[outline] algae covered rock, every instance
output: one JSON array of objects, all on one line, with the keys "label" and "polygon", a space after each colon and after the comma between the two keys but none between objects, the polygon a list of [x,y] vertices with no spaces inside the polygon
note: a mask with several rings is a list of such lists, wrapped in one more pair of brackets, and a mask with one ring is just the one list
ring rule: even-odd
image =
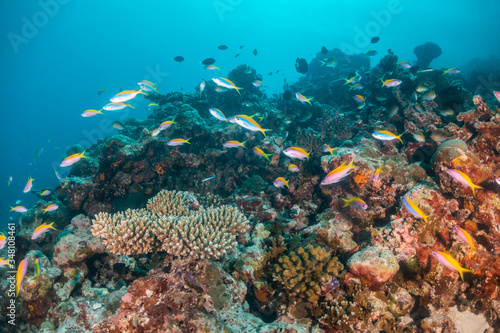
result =
[{"label": "algae covered rock", "polygon": [[372,287],[380,286],[390,280],[396,274],[399,269],[399,265],[396,258],[392,252],[380,246],[373,246],[357,252],[349,259],[347,264],[350,272],[358,277]]}]

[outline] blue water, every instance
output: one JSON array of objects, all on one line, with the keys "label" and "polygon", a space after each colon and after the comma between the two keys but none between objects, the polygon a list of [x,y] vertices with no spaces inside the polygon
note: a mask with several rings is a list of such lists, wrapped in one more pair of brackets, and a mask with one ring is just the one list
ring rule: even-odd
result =
[{"label": "blue water", "polygon": [[[23,194],[22,190],[30,175],[35,178],[34,189],[53,188],[59,183],[51,167],[59,164],[68,147],[77,143],[87,147],[103,136],[115,134],[110,122],[132,116],[142,120],[149,113],[144,109],[148,102],[140,97],[136,110],[119,111],[106,117],[83,118],[79,115],[86,109],[99,109],[120,89],[137,89],[136,82],[145,78],[158,83],[160,93],[181,90],[191,93],[202,79],[223,76],[243,62],[254,67],[263,75],[268,92],[280,92],[285,77],[291,83],[299,77],[294,68],[295,58],[302,57],[311,60],[324,44],[328,48],[344,48],[351,53],[376,48],[380,54],[371,60],[374,66],[390,47],[401,60],[416,60],[412,48],[429,41],[439,44],[443,54],[432,63],[432,67],[459,67],[475,57],[485,58],[500,53],[500,45],[496,36],[499,26],[500,1],[484,0],[480,5],[471,1],[347,1],[273,1],[251,0],[179,1],[78,1],[74,0],[26,1],[5,3],[0,13],[0,55],[2,108],[0,125],[3,147],[0,168],[0,227],[18,214],[9,212],[8,206],[14,206],[17,199],[28,208],[38,200],[33,193]],[[222,72],[207,72],[199,62],[208,57],[214,57]],[[376,35],[382,38],[374,47],[366,40]],[[179,55],[187,59],[181,63],[174,62],[172,58]],[[33,156],[40,147],[44,151],[35,162]],[[226,44],[230,49],[223,51],[216,49],[219,44]],[[7,187],[8,176],[13,176],[13,183]],[[281,69],[280,74],[264,75]],[[97,90],[107,88],[99,97]],[[258,50],[257,57],[251,53],[254,49]]]}]

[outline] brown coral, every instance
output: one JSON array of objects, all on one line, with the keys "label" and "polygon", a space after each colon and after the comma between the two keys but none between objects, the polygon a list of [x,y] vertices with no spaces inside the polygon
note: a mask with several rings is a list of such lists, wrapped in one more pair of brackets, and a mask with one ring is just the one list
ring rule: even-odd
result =
[{"label": "brown coral", "polygon": [[236,236],[246,230],[248,222],[246,218],[237,208],[225,205],[209,209],[203,209],[193,195],[186,192],[168,191],[161,191],[158,195],[148,201],[147,209],[129,210],[115,214],[103,213],[98,213],[93,221],[92,231],[93,235],[104,239],[104,243],[111,252],[124,255],[149,253],[155,250],[164,250],[174,255],[196,259],[217,259],[234,248],[237,244]]}]

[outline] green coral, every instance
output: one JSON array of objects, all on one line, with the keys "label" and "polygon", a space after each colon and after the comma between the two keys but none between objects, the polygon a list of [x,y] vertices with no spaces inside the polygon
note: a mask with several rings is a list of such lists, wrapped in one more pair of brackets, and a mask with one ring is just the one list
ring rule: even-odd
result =
[{"label": "green coral", "polygon": [[321,284],[330,280],[332,276],[338,276],[339,272],[343,269],[343,265],[339,262],[337,257],[332,256],[331,252],[319,247],[308,245],[307,246],[298,248],[287,255],[280,257],[274,268],[273,279],[278,282],[285,293],[289,301],[293,302],[299,299],[306,300],[310,302],[318,302],[321,291]]}]

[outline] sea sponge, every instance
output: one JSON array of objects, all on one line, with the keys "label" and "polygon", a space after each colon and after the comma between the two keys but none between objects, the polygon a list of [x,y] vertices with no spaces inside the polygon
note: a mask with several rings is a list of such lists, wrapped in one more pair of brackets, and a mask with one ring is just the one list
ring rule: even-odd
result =
[{"label": "sea sponge", "polygon": [[146,209],[129,210],[115,214],[103,213],[98,213],[93,221],[92,231],[93,235],[104,239],[103,243],[111,252],[122,255],[141,254],[148,253],[159,250],[163,250],[177,256],[188,257],[193,260],[198,259],[218,259],[236,247],[237,243],[236,236],[246,230],[248,225],[248,219],[235,207],[222,205],[217,208],[203,209],[193,195],[187,192],[167,191],[161,191],[158,195],[148,201]]},{"label": "sea sponge", "polygon": [[312,302],[317,302],[321,293],[321,284],[330,280],[332,276],[338,276],[339,272],[343,269],[343,265],[339,262],[337,257],[333,257],[332,253],[322,248],[309,245],[305,247],[300,247],[286,255],[279,258],[279,263],[275,265],[273,276],[274,280],[278,282],[291,302],[302,299]]}]

